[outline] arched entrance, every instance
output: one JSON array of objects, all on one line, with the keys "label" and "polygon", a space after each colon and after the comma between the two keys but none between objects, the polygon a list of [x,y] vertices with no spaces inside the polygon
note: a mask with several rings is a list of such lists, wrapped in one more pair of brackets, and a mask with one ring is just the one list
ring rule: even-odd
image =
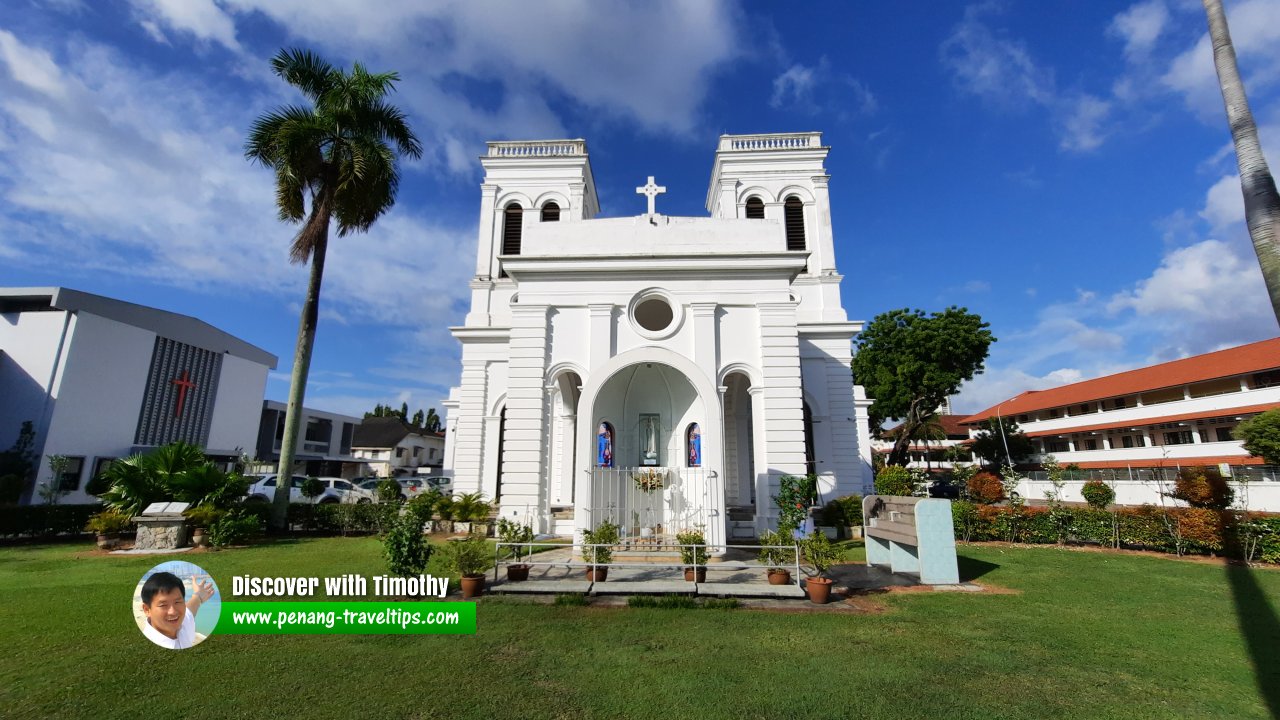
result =
[{"label": "arched entrance", "polygon": [[[579,486],[575,496],[575,525],[580,529],[594,527],[605,519],[619,524],[625,537],[674,533],[685,528],[702,528],[710,544],[724,543],[723,427],[718,393],[704,373],[689,360],[663,348],[641,348],[615,357],[585,385],[578,405],[580,418],[576,450],[581,477],[591,479]],[[690,436],[696,436],[696,456],[690,456]]]}]

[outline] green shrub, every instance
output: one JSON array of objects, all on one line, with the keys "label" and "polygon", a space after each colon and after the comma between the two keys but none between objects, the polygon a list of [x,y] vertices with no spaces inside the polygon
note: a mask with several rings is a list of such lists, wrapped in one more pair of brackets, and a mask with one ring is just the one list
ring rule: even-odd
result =
[{"label": "green shrub", "polygon": [[699,606],[695,599],[689,596],[677,595],[651,596],[645,595],[635,595],[628,598],[628,606],[632,608],[684,609],[697,609]]},{"label": "green shrub", "polygon": [[101,476],[109,486],[101,494],[102,501],[110,507],[132,515],[140,514],[148,505],[155,502],[178,501],[196,505],[210,505],[225,509],[235,506],[247,491],[249,482],[237,473],[226,473],[206,459],[201,448],[185,443],[177,442],[157,448],[146,455],[135,455],[112,462]]},{"label": "green shrub", "polygon": [[[389,529],[399,516],[400,504],[368,503],[359,504],[349,503],[290,503],[288,511],[288,521],[290,525],[302,525],[321,532],[338,533],[371,533],[380,534]],[[257,505],[266,505],[264,517],[269,517],[270,509],[268,504],[244,504],[244,509],[259,512]]]},{"label": "green shrub", "polygon": [[968,497],[974,502],[985,505],[989,505],[997,503],[1004,499],[1004,487],[1001,478],[990,472],[978,472],[969,479],[966,488]]},{"label": "green shrub", "polygon": [[313,501],[324,493],[325,487],[323,483],[317,477],[311,476],[305,479],[301,484],[300,491],[303,496]]},{"label": "green shrub", "polygon": [[587,606],[589,603],[585,594],[575,593],[570,594],[558,594],[555,598],[554,605],[561,606]]},{"label": "green shrub", "polygon": [[106,535],[127,532],[132,526],[132,517],[124,513],[112,510],[104,510],[91,517],[86,525],[86,530],[97,535]]},{"label": "green shrub", "polygon": [[484,539],[476,536],[467,536],[466,538],[449,540],[440,550],[445,566],[448,571],[461,577],[480,575],[493,566],[493,553]]},{"label": "green shrub", "polygon": [[847,527],[861,526],[863,522],[862,513],[862,499],[860,495],[855,494],[831,500],[824,507],[822,514],[822,525],[826,526]]},{"label": "green shrub", "polygon": [[399,483],[393,478],[385,478],[378,483],[376,493],[379,502],[386,503],[395,503],[400,501],[403,495],[402,489]]},{"label": "green shrub", "polygon": [[17,504],[21,498],[24,484],[21,477],[15,474],[0,475],[0,505]]},{"label": "green shrub", "polygon": [[786,569],[794,566],[796,561],[796,552],[793,539],[789,532],[784,533],[780,531],[767,531],[760,534],[758,541],[761,546],[784,546],[772,548],[760,548],[759,555],[760,562],[770,568]]},{"label": "green shrub", "polygon": [[[582,556],[584,561],[593,564],[609,564],[612,560],[613,546],[620,542],[620,527],[605,519],[593,530],[583,530],[583,543]],[[597,545],[601,547],[587,547]]]},{"label": "green shrub", "polygon": [[414,517],[423,526],[432,519],[438,504],[443,497],[439,490],[433,488],[410,499],[406,505],[406,512]]},{"label": "green shrub", "polygon": [[804,557],[808,563],[813,565],[819,576],[824,576],[832,566],[843,558],[843,553],[839,548],[832,544],[824,534],[816,532],[801,542],[801,547]]},{"label": "green shrub", "polygon": [[0,536],[7,537],[37,536],[66,534],[77,535],[83,532],[91,517],[104,509],[100,503],[87,504],[25,505],[0,506]]},{"label": "green shrub", "polygon": [[1094,479],[1085,482],[1081,489],[1082,495],[1087,503],[1093,508],[1100,510],[1104,509],[1115,501],[1115,492],[1110,486],[1099,480]]},{"label": "green shrub", "polygon": [[209,541],[215,548],[222,548],[238,544],[242,544],[260,531],[259,521],[256,516],[233,511],[225,515],[209,527]]},{"label": "green shrub", "polygon": [[702,609],[721,610],[731,610],[741,607],[741,602],[736,598],[707,598],[702,605]]},{"label": "green shrub", "polygon": [[497,523],[497,532],[499,541],[503,544],[510,556],[518,561],[529,548],[523,548],[518,544],[533,542],[534,534],[531,525],[518,523],[504,518],[500,518]]},{"label": "green shrub", "polygon": [[708,559],[708,554],[706,548],[706,541],[704,533],[698,530],[685,530],[677,533],[676,537],[677,545],[693,547],[680,547],[681,562],[686,565],[706,566]]},{"label": "green shrub", "polygon": [[384,557],[387,561],[390,574],[401,577],[411,577],[425,573],[432,549],[422,532],[422,524],[417,520],[417,516],[407,512],[395,522],[381,538]]},{"label": "green shrub", "polygon": [[976,539],[975,534],[979,518],[976,504],[968,501],[958,500],[951,503],[955,535],[957,539],[966,542]]},{"label": "green shrub", "polygon": [[912,496],[915,492],[915,479],[908,469],[902,466],[890,465],[881,470],[877,475],[874,482],[876,494],[892,496]]},{"label": "green shrub", "polygon": [[453,501],[452,512],[455,519],[464,522],[485,522],[488,518],[492,509],[491,505],[484,500],[484,495],[480,492],[461,494]]},{"label": "green shrub", "polygon": [[816,493],[817,478],[814,474],[803,477],[787,475],[780,478],[779,494],[773,498],[779,510],[779,527],[789,529],[800,527],[807,516],[809,507],[813,504]]},{"label": "green shrub", "polygon": [[1204,508],[1218,510],[1224,510],[1230,507],[1234,499],[1234,491],[1215,467],[1185,467],[1179,471],[1171,497],[1185,502],[1193,508]]},{"label": "green shrub", "polygon": [[226,511],[207,505],[202,506],[198,506],[187,509],[184,513],[190,525],[196,528],[209,528],[226,514]]}]

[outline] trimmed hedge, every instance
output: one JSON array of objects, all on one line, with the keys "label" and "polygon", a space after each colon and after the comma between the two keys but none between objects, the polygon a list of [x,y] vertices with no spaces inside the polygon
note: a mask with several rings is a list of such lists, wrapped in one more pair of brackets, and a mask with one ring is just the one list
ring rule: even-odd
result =
[{"label": "trimmed hedge", "polygon": [[93,504],[15,505],[0,506],[0,537],[40,536],[66,534],[78,535],[85,532],[85,528],[90,518],[104,509],[100,503]]},{"label": "trimmed hedge", "polygon": [[305,503],[291,503],[288,512],[288,521],[291,526],[298,526],[310,530],[339,533],[381,533],[388,529],[399,515],[402,507],[399,503],[368,503],[362,504],[328,503],[315,504]]},{"label": "trimmed hedge", "polygon": [[[1067,515],[1067,541],[1073,542],[1172,552],[1178,552],[1180,539],[1182,553],[1240,555],[1239,525],[1243,519],[1242,513],[1201,508],[1161,508],[1150,505],[1117,508],[1114,512],[1089,508],[1067,507],[1057,510]],[[1032,544],[1057,543],[1058,537],[1051,508],[1043,506],[1027,506],[1016,509],[1005,506],[986,506],[965,502],[955,502],[952,507],[956,539],[1007,541]],[[1280,562],[1280,515],[1254,515],[1249,518],[1265,528],[1256,558],[1269,562]]]}]

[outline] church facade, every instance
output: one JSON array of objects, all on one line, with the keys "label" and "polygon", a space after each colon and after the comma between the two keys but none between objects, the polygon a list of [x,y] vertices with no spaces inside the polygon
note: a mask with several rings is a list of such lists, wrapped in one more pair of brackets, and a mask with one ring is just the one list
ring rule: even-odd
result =
[{"label": "church facade", "polygon": [[663,189],[652,179],[638,189],[649,211],[638,216],[602,218],[585,141],[490,142],[485,156],[476,265],[470,313],[453,334],[462,344],[462,381],[449,394],[445,472],[453,476],[455,492],[480,492],[500,505],[499,516],[531,523],[538,532],[569,534],[611,520],[627,535],[660,535],[698,526],[715,545],[776,526],[775,496],[782,476],[816,474],[821,501],[870,489],[869,402],[850,374],[851,342],[862,323],[849,320],[841,304],[824,163],[828,151],[819,132],[720,137],[705,203],[709,217],[670,217],[655,211]]}]

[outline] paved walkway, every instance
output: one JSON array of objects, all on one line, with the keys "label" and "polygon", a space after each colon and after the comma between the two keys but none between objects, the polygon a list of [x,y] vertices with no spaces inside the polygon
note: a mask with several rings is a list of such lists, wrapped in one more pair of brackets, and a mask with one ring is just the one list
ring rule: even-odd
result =
[{"label": "paved walkway", "polygon": [[[807,597],[794,576],[790,585],[772,585],[767,582],[766,567],[757,562],[755,551],[732,548],[723,556],[714,558],[707,565],[706,583],[684,581],[683,568],[677,553],[615,552],[606,581],[592,582],[586,579],[586,565],[570,546],[536,553],[529,558],[530,569],[528,581],[511,582],[506,579],[505,566],[500,566],[496,574],[490,574],[490,591],[499,594],[556,594],[565,593],[601,595],[676,594],[728,597],[800,598]],[[859,564],[834,566],[829,574],[834,579],[834,592],[863,591],[894,586],[911,586],[920,584],[912,578]],[[812,572],[812,568],[802,568],[801,574]]]}]

